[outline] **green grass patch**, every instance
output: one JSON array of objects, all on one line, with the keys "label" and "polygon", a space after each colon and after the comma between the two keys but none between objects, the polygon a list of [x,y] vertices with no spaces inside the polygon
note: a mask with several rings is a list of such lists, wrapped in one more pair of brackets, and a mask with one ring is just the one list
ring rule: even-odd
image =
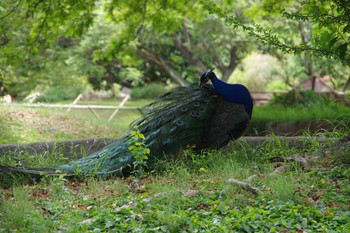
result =
[{"label": "green grass patch", "polygon": [[[31,109],[23,107],[11,107],[11,105],[3,105],[0,109],[0,129],[1,135],[0,140],[0,144],[25,143],[40,141],[55,141],[72,140],[86,138],[118,137],[124,134],[129,128],[130,123],[137,119],[142,114],[137,110],[120,110],[114,118],[108,123],[108,119],[115,110],[95,110],[100,118],[96,118],[89,109],[71,109],[70,113],[63,109],[50,109],[40,108]],[[82,101],[78,104],[89,105],[99,105],[118,106],[121,100],[107,100],[105,101]],[[132,100],[127,102],[126,106],[130,106],[137,107],[144,106],[151,101],[144,98],[140,100]]]},{"label": "green grass patch", "polygon": [[[74,140],[86,138],[119,137],[128,130],[128,125],[140,115],[140,113],[135,111],[122,111],[110,122],[106,122],[112,111],[106,113],[105,116],[101,112],[101,120],[97,119],[87,110],[66,112],[61,110],[32,110],[25,108],[4,108],[0,110],[0,132],[1,130],[0,144],[27,143],[39,141],[55,141]],[[106,117],[107,119],[103,119],[102,117]]]},{"label": "green grass patch", "polygon": [[[246,144],[238,144],[219,151],[213,150],[198,154],[189,150],[183,151],[175,157],[169,157],[153,165],[150,172],[141,177],[118,178],[107,180],[96,178],[88,178],[81,180],[69,180],[63,177],[45,177],[38,183],[24,184],[15,179],[10,188],[0,188],[0,232],[233,232],[348,232],[350,228],[350,191],[349,187],[350,173],[348,154],[350,143],[334,144],[330,142],[319,143],[311,135],[304,135],[303,149],[296,149],[272,136],[268,141],[258,147],[252,147]],[[36,140],[50,139],[54,140],[98,136],[97,132],[104,136],[114,135],[118,123],[100,122],[91,114],[79,112],[77,118],[74,112],[70,113],[9,108],[1,110],[0,125],[1,132],[7,133],[3,142],[29,142]],[[58,152],[40,156],[25,154],[9,154],[1,156],[0,163],[16,166],[47,167],[66,162],[65,156]],[[277,165],[270,162],[269,158],[279,156],[285,158],[298,154],[307,158],[311,167],[306,170],[296,162],[284,163],[285,169],[283,173],[273,173]],[[257,195],[240,186],[225,183],[229,178],[246,182],[262,191],[263,195]],[[62,124],[69,124],[69,130],[55,129],[50,134],[42,129],[56,127]],[[346,134],[337,130],[326,135],[333,137],[340,137]],[[126,114],[123,124],[132,120]],[[55,120],[53,125],[48,124],[53,119]],[[256,108],[256,113],[264,108]],[[80,134],[73,134],[77,129]],[[277,114],[277,111],[268,114]]]},{"label": "green grass patch", "polygon": [[[71,232],[275,232],[347,232],[350,228],[349,190],[350,170],[349,166],[328,156],[323,155],[324,145],[314,144],[309,140],[307,145],[314,148],[307,153],[311,163],[315,164],[311,170],[303,170],[297,163],[289,163],[285,172],[276,174],[271,172],[276,168],[267,159],[273,156],[280,155],[284,157],[305,153],[303,149],[297,150],[274,139],[256,148],[245,145],[238,145],[229,151],[210,151],[199,154],[188,151],[166,161],[160,161],[149,174],[141,178],[118,178],[107,180],[92,178],[81,180],[67,180],[63,177],[47,178],[36,184],[23,186],[16,185],[8,189],[0,189],[0,232],[16,231],[21,232],[50,232],[54,231]],[[257,175],[247,182],[263,191],[263,195],[257,195],[239,186],[224,183],[231,178],[243,181],[253,175]]]},{"label": "green grass patch", "polygon": [[255,108],[253,114],[253,121],[278,122],[290,121],[313,120],[326,120],[335,121],[340,119],[349,118],[350,114],[350,107],[345,106],[334,103],[327,104],[314,104],[310,106],[300,106],[289,107],[275,106],[269,105]]}]

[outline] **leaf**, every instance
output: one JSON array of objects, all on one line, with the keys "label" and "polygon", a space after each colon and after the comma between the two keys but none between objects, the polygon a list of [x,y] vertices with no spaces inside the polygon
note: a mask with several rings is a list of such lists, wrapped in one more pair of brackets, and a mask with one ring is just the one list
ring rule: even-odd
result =
[{"label": "leaf", "polygon": [[350,32],[350,24],[347,24],[343,29],[343,33]]},{"label": "leaf", "polygon": [[338,41],[338,37],[337,36],[335,37],[331,40],[330,40],[328,44],[329,48],[330,48]]},{"label": "leaf", "polygon": [[150,154],[150,149],[149,148],[145,148],[144,151],[145,154]]},{"label": "leaf", "polygon": [[346,42],[344,43],[338,47],[336,51],[339,57],[339,58],[343,59],[345,57],[347,50],[348,43]]}]

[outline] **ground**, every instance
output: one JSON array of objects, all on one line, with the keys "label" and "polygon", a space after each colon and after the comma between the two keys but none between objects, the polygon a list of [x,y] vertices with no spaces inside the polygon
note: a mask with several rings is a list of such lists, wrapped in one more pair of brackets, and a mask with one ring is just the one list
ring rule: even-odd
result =
[{"label": "ground", "polygon": [[[174,158],[164,161],[160,161],[147,172],[141,176],[105,179],[93,177],[77,180],[70,180],[63,177],[46,177],[37,183],[15,184],[7,188],[0,188],[0,232],[228,232],[350,232],[350,175],[349,160],[350,143],[348,138],[338,141],[326,140],[321,143],[313,135],[304,134],[301,148],[293,147],[273,136],[260,146],[253,146],[242,143],[233,144],[223,150],[205,152],[200,154],[187,150]],[[22,129],[38,130],[28,136],[42,137],[42,133],[67,130],[63,135],[74,135],[71,137],[93,136],[95,132],[103,131],[105,126],[96,125],[91,131],[73,127],[63,127],[49,131],[41,130],[67,125],[80,124],[84,126],[91,125],[91,122],[58,114],[36,113],[31,111],[27,113],[11,111],[2,111],[3,117],[12,126],[17,124]],[[62,154],[52,159],[46,158],[54,155],[21,157],[18,153],[1,157],[1,164],[7,164],[9,160],[50,161],[48,165],[67,161]],[[343,137],[346,132],[339,131],[317,136]],[[18,128],[13,128],[14,138],[18,138]],[[239,185],[231,180],[242,181],[244,185]],[[49,119],[54,119],[57,123],[52,125]],[[259,192],[254,192],[252,188],[256,188]],[[39,119],[43,124],[36,124]]]},{"label": "ground", "polygon": [[0,110],[0,130],[2,135],[0,138],[0,144],[19,143],[27,143],[39,141],[58,141],[79,139],[86,138],[116,137],[124,133],[114,128],[108,127],[108,125],[85,119],[72,116],[73,115],[62,114],[58,112],[48,114],[47,112],[37,111],[27,109],[5,108]]}]

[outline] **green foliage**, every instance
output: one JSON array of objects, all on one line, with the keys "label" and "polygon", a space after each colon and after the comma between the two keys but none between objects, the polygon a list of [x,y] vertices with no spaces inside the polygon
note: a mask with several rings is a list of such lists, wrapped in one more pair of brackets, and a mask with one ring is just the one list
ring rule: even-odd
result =
[{"label": "green foliage", "polygon": [[[305,145],[315,147],[307,159],[316,163],[317,167],[310,170],[303,170],[290,163],[288,173],[273,174],[274,166],[265,160],[272,155],[288,156],[303,153],[304,149],[298,150],[282,143],[277,138],[273,138],[259,147],[253,147],[243,143],[232,145],[234,149],[224,152],[215,150],[198,155],[188,151],[184,156],[167,163],[164,171],[154,173],[139,180],[140,185],[127,178],[106,180],[88,179],[84,181],[74,180],[67,180],[61,177],[48,178],[37,184],[6,189],[0,189],[0,231],[6,232],[15,229],[19,232],[35,231],[90,232],[153,232],[231,232],[281,232],[286,231],[295,232],[299,231],[316,232],[346,232],[350,229],[348,200],[349,194],[348,182],[350,177],[349,166],[334,166],[333,158],[324,157],[324,146],[310,143]],[[231,178],[244,180],[256,174],[248,182],[265,192],[257,197],[241,187],[229,187],[225,180]],[[204,167],[206,172],[198,170]],[[341,148],[333,147],[339,151]]]},{"label": "green foliage", "polygon": [[250,91],[256,90],[260,91],[261,90],[266,90],[267,86],[271,83],[278,80],[280,78],[275,74],[277,70],[281,69],[280,65],[277,59],[269,55],[265,54],[260,54],[254,53],[249,55],[243,59],[240,65],[240,69],[236,69],[234,73],[231,76],[229,80],[230,83],[240,83],[246,85]]},{"label": "green foliage", "polygon": [[[28,207],[33,205],[33,200],[29,199],[28,190],[26,190],[21,187],[14,187],[12,192],[13,197],[12,201],[5,202],[4,196],[0,195],[0,214],[1,218],[0,223],[0,231],[9,231],[15,229],[22,232],[28,231],[31,232],[43,232],[48,231],[53,225],[36,209]],[[35,219],[35,221],[32,220]]]},{"label": "green foliage", "polygon": [[[0,12],[0,17],[3,23],[2,26],[3,31],[5,28],[5,33],[2,38],[4,43],[2,44],[13,46],[17,43],[21,45],[26,45],[34,51],[37,51],[35,46],[56,40],[59,35],[65,34],[70,37],[81,35],[87,27],[91,25],[94,15],[93,10],[96,6],[95,1],[76,1],[66,0],[58,2],[47,1],[38,2],[31,0],[27,0],[21,1],[8,2],[2,5]],[[14,36],[18,36],[18,31],[23,36],[21,41],[14,41]],[[10,28],[13,30],[6,30]],[[58,11],[55,9],[61,9]]]},{"label": "green foliage", "polygon": [[348,34],[350,27],[348,26],[349,18],[347,4],[342,1],[336,0],[330,0],[317,2],[313,1],[304,1],[300,2],[290,1],[286,3],[272,0],[273,1],[267,1],[261,4],[266,11],[272,15],[277,14],[282,11],[283,16],[296,22],[312,22],[313,29],[317,34],[309,41],[300,41],[296,44],[291,40],[287,40],[280,34],[273,31],[274,24],[264,25],[255,22],[249,24],[242,22],[236,17],[226,12],[212,1],[201,1],[204,7],[208,10],[210,14],[214,14],[225,20],[234,29],[240,29],[244,31],[249,35],[264,45],[273,47],[287,53],[293,53],[310,52],[314,54],[333,57],[348,64],[350,60],[350,56],[348,48],[349,39]]},{"label": "green foliage", "polygon": [[[247,39],[239,33],[227,30],[227,26],[219,19],[202,13],[202,10],[199,4],[195,2],[189,5],[184,1],[169,1],[165,2],[153,1],[149,1],[141,6],[137,0],[131,1],[113,1],[113,4],[107,5],[108,11],[108,17],[113,20],[121,30],[117,38],[112,41],[111,48],[108,52],[108,56],[117,56],[125,66],[136,66],[147,67],[151,66],[156,72],[149,78],[159,77],[159,73],[163,74],[161,77],[163,81],[170,79],[182,85],[189,81],[190,82],[208,67],[215,66],[227,79],[234,69],[239,61],[252,47],[247,43]],[[247,4],[242,3],[236,9],[242,20],[246,20],[243,13]]]},{"label": "green foliage", "polygon": [[167,91],[164,85],[162,84],[155,83],[146,84],[146,85],[142,87],[136,87],[131,90],[131,96],[134,98],[142,98],[153,99],[166,92]]},{"label": "green foliage", "polygon": [[85,90],[85,88],[81,86],[75,85],[77,86],[55,86],[49,89],[43,93],[41,95],[37,100],[39,102],[57,102],[67,100],[74,100],[78,95],[83,93]]},{"label": "green foliage", "polygon": [[147,167],[147,163],[150,153],[150,149],[146,147],[145,142],[144,144],[145,137],[138,129],[134,129],[136,130],[131,131],[131,137],[129,141],[130,145],[128,148],[135,160],[133,163],[134,167],[133,175],[134,173],[136,177],[142,177],[144,174]]},{"label": "green foliage", "polygon": [[[332,74],[337,80],[336,85],[344,85],[350,71],[339,63],[329,58],[320,60],[318,55],[324,55],[347,63],[349,59],[348,16],[346,7],[340,0],[330,0],[314,3],[314,1],[292,1],[282,2],[273,0],[244,2],[208,1],[195,2],[189,5],[186,1],[148,1],[143,4],[136,0],[109,1],[105,2],[64,0],[59,2],[46,2],[30,0],[5,2],[0,9],[1,26],[0,31],[0,51],[2,55],[0,59],[0,94],[9,94],[20,99],[33,91],[41,92],[59,85],[71,86],[71,82],[59,82],[58,80],[71,79],[87,88],[87,81],[96,89],[109,89],[116,83],[131,82],[136,86],[152,82],[176,82],[182,85],[197,81],[199,73],[215,66],[220,76],[226,81],[245,56],[257,48],[278,58],[281,64],[277,72],[268,77],[269,69],[261,70],[257,73],[262,77],[254,80],[255,74],[247,69],[248,77],[252,78],[251,84],[260,82],[260,86],[273,82],[277,77],[283,79],[288,87],[296,84],[314,71],[323,74]],[[286,53],[293,53],[300,61],[291,62],[290,57],[279,54],[275,49],[279,49]],[[210,10],[211,15],[207,15],[202,9]]]},{"label": "green foliage", "polygon": [[294,104],[290,106],[284,106],[283,99],[277,104],[272,104],[265,106],[258,107],[254,109],[254,115],[253,122],[287,122],[295,122],[305,120],[326,120],[335,123],[340,119],[346,119],[350,112],[350,108],[333,102],[325,102],[311,103],[307,106],[306,106],[301,103],[298,106],[293,100],[287,100]]},{"label": "green foliage", "polygon": [[290,91],[286,94],[281,94],[275,95],[269,104],[273,106],[274,105],[278,105],[287,107],[290,106],[296,106],[301,105],[307,107],[314,105],[323,106],[321,105],[325,106],[331,103],[331,100],[326,97],[311,90],[302,91],[300,90],[295,90],[295,89]]}]

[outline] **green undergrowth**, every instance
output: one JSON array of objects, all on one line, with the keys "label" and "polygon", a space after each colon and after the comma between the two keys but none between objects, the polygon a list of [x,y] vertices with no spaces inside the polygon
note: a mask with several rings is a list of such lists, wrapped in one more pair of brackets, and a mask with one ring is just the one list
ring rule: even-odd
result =
[{"label": "green undergrowth", "polygon": [[286,106],[270,105],[258,107],[254,109],[253,116],[253,121],[262,121],[269,122],[267,121],[278,122],[292,121],[311,120],[328,120],[334,122],[344,119],[348,119],[350,115],[350,107],[345,106],[332,102],[327,104],[321,103],[316,103],[309,106],[300,105],[294,106]]},{"label": "green undergrowth", "polygon": [[317,102],[311,105],[293,105],[289,106],[271,105],[256,107],[253,112],[253,116],[248,133],[250,135],[265,135],[274,132],[285,135],[299,135],[306,131],[313,134],[317,134],[319,132],[327,133],[329,131],[346,131],[350,126],[350,107],[338,104],[334,102],[322,103]]},{"label": "green undergrowth", "polygon": [[323,95],[318,94],[310,90],[305,91],[297,90],[299,91],[293,90],[285,94],[275,95],[267,105],[258,108],[254,113],[254,120],[261,121],[268,121],[277,122],[292,121],[315,120],[327,120],[333,123],[349,118],[350,114],[350,107],[345,104],[345,103],[349,104],[349,99],[345,97],[343,101],[345,105],[341,104],[340,102]]},{"label": "green undergrowth", "polygon": [[[10,188],[0,188],[0,232],[182,232],[350,232],[350,190],[349,186],[350,174],[348,155],[345,151],[350,148],[348,143],[339,144],[329,141],[320,144],[315,137],[304,136],[302,149],[294,148],[274,137],[256,148],[244,143],[238,143],[220,151],[209,151],[197,154],[189,150],[181,152],[178,156],[159,161],[142,176],[138,178],[133,177],[102,179],[92,177],[81,180],[69,180],[62,176],[56,177],[45,177],[39,183],[23,184],[15,184]],[[310,167],[305,167],[296,161],[283,162],[284,172],[274,172],[278,164],[272,162],[271,157],[289,158],[296,155],[306,159]],[[250,190],[234,184],[226,183],[230,179],[243,181],[259,189],[263,194],[256,194]],[[28,160],[41,160],[33,157]]]},{"label": "green undergrowth", "polygon": [[[322,132],[315,136],[304,134],[300,148],[295,148],[273,136],[257,148],[243,142],[230,145],[221,151],[209,151],[198,154],[186,149],[177,155],[157,162],[138,177],[133,177],[102,179],[95,177],[78,180],[68,179],[62,176],[54,177],[45,177],[38,183],[29,178],[25,182],[18,178],[1,176],[0,201],[0,232],[350,232],[350,167],[350,142],[334,143],[331,138],[340,139],[349,134],[349,129],[346,124],[332,132]],[[10,108],[0,110],[0,143],[7,143],[77,139],[87,137],[110,137],[124,132],[116,131],[118,123],[108,123],[90,119],[86,119],[87,115],[77,117],[72,113],[27,110]],[[21,167],[50,167],[71,161],[58,151],[42,155],[35,155],[20,153],[8,153],[0,157],[0,164]],[[319,117],[316,113],[316,109],[307,111],[271,109],[267,108],[255,108],[253,118],[259,119],[260,111],[267,111],[265,119],[271,119],[278,114],[281,119],[289,119],[283,116],[296,114],[292,119],[304,117],[308,114]],[[291,158],[291,155],[306,159],[310,167],[304,167],[298,161],[274,162],[270,158]],[[245,182],[259,189],[263,194],[257,194],[238,185],[227,183],[231,179]],[[138,115],[133,111],[132,115],[119,115],[125,117],[124,124]],[[275,172],[276,166],[284,166],[283,172]],[[330,139],[320,143],[316,137],[325,137]],[[328,118],[342,115],[334,110],[332,114]],[[342,112],[347,115],[346,109]]]}]

